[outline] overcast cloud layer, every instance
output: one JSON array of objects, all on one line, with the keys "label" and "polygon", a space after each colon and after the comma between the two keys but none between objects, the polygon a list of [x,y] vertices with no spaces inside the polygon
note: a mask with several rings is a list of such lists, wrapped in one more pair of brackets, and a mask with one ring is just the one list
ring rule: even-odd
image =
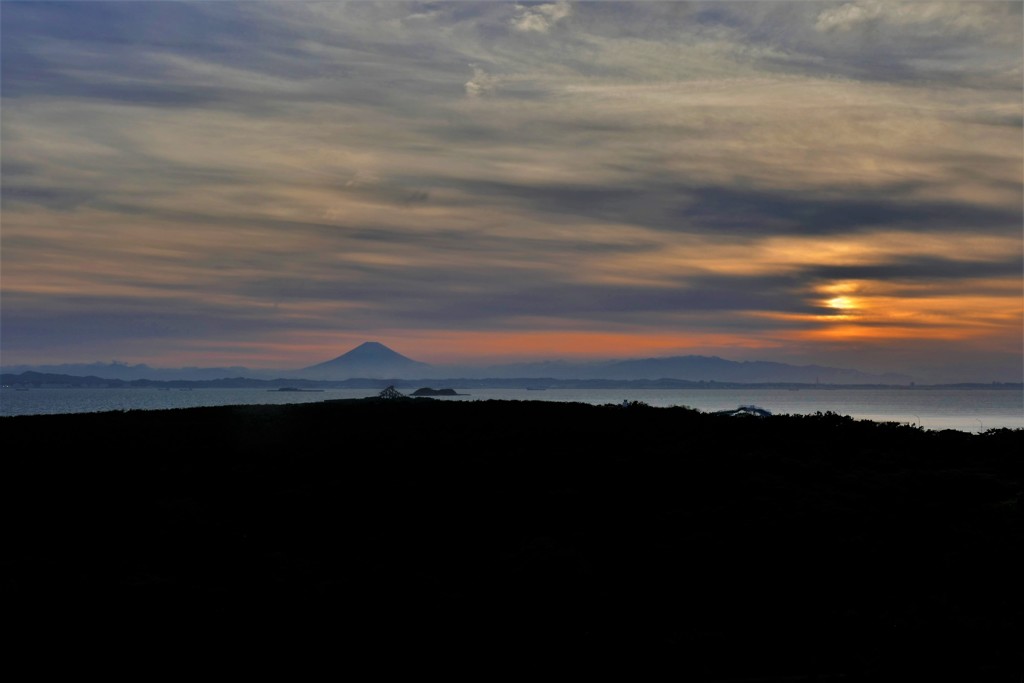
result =
[{"label": "overcast cloud layer", "polygon": [[984,381],[1022,379],[1022,3],[912,3],[870,2],[661,3],[9,2],[2,3],[2,335],[4,364],[111,360],[167,365],[299,367],[327,359],[371,338],[427,362],[585,355],[619,357],[701,353],[901,371],[954,365]]}]

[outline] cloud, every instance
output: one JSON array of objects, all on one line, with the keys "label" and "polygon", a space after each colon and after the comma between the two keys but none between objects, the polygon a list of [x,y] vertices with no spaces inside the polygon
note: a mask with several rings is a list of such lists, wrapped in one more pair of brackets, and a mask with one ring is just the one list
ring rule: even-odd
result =
[{"label": "cloud", "polygon": [[884,10],[882,2],[868,1],[845,3],[839,7],[823,10],[819,15],[815,27],[818,31],[849,30],[858,25],[879,18]]},{"label": "cloud", "polygon": [[471,65],[473,71],[473,75],[471,79],[465,83],[465,88],[466,96],[470,98],[479,98],[490,94],[494,92],[497,86],[498,79],[477,66]]},{"label": "cloud", "polygon": [[524,6],[525,5],[516,5],[517,14],[512,21],[512,25],[517,31],[546,33],[555,24],[571,14],[572,9],[567,0],[560,0],[555,3]]},{"label": "cloud", "polygon": [[967,2],[884,2],[880,0],[858,0],[820,11],[815,24],[816,29],[823,32],[840,31],[849,31],[868,23],[882,21],[905,27],[933,26],[934,30],[951,31],[985,31],[995,26],[1006,9],[1005,3]]}]

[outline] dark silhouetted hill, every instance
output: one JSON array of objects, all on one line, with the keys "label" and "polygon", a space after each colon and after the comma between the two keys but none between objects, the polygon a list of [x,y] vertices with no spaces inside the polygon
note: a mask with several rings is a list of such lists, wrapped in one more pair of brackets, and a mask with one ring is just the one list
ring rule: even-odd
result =
[{"label": "dark silhouetted hill", "polygon": [[340,666],[421,667],[434,656],[448,661],[473,656],[494,668],[545,656],[569,662],[575,671],[620,656],[632,666],[658,659],[662,673],[682,681],[1018,681],[1024,602],[1020,576],[1024,553],[1024,429],[971,434],[855,420],[837,414],[729,417],[680,408],[603,406],[537,401],[366,400],[278,406],[251,406],[1,418],[0,514],[6,522],[0,571],[5,619],[15,633],[51,647],[57,628],[80,640],[94,634],[121,653],[139,642],[164,643],[180,658],[197,642],[244,641],[244,656],[254,663],[296,641]]}]

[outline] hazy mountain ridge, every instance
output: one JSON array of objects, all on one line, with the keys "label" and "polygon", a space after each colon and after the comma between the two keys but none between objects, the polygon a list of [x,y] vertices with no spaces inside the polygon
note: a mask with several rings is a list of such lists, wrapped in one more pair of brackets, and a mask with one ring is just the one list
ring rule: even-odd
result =
[{"label": "hazy mountain ridge", "polygon": [[224,381],[230,378],[268,381],[289,378],[315,381],[374,380],[478,380],[540,379],[556,381],[606,380],[611,381],[652,381],[664,380],[725,383],[870,384],[906,385],[915,381],[915,377],[896,373],[874,374],[852,369],[813,365],[800,366],[770,361],[733,361],[714,356],[695,355],[587,362],[574,362],[562,360],[482,366],[460,365],[430,365],[405,356],[378,342],[366,342],[333,359],[299,369],[256,370],[243,367],[197,368],[153,368],[143,364],[105,363],[3,367],[3,373],[10,374],[33,372],[71,376],[90,376],[103,380],[138,381]]},{"label": "hazy mountain ridge", "polygon": [[857,370],[816,365],[798,366],[768,361],[733,361],[714,356],[689,355],[685,356],[610,361],[594,363],[545,362],[494,366],[484,369],[485,374],[496,377],[527,376],[545,376],[560,379],[583,379],[644,380],[673,379],[697,382],[703,381],[753,383],[850,384],[878,383],[887,384],[907,384],[915,380],[912,376],[896,373],[874,374]]},{"label": "hazy mountain ridge", "polygon": [[195,381],[221,379],[228,377],[246,376],[257,378],[271,378],[278,375],[280,371],[251,369],[239,366],[202,368],[198,367],[166,368],[156,368],[143,364],[132,365],[116,362],[108,363],[99,362],[93,363],[2,366],[3,374],[15,374],[29,372],[80,377],[93,377],[106,380],[119,380],[127,382],[138,380],[152,380],[167,381],[186,380]]}]

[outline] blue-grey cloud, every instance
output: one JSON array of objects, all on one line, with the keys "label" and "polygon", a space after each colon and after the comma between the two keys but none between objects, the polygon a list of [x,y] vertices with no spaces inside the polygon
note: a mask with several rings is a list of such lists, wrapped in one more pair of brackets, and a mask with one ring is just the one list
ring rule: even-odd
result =
[{"label": "blue-grey cloud", "polygon": [[1007,206],[994,207],[958,201],[918,200],[912,198],[911,188],[901,185],[881,190],[862,191],[835,189],[808,196],[806,192],[751,190],[729,187],[705,187],[681,185],[659,186],[659,180],[653,177],[650,183],[633,187],[611,187],[596,185],[532,185],[465,180],[461,184],[473,197],[490,198],[505,204],[523,204],[540,211],[618,222],[633,221],[655,229],[679,232],[713,232],[726,235],[786,234],[809,235],[849,234],[854,231],[871,231],[883,227],[898,227],[903,230],[929,232],[960,231],[968,229],[999,234],[1016,234],[1024,218],[1021,207]]},{"label": "blue-grey cloud", "polygon": [[907,258],[895,261],[856,265],[824,265],[806,270],[807,276],[827,280],[882,280],[892,283],[915,281],[942,282],[948,280],[960,281],[962,287],[968,280],[977,279],[1015,278],[1024,272],[1024,259],[1019,253],[999,260],[993,259],[981,261],[928,257]]}]

